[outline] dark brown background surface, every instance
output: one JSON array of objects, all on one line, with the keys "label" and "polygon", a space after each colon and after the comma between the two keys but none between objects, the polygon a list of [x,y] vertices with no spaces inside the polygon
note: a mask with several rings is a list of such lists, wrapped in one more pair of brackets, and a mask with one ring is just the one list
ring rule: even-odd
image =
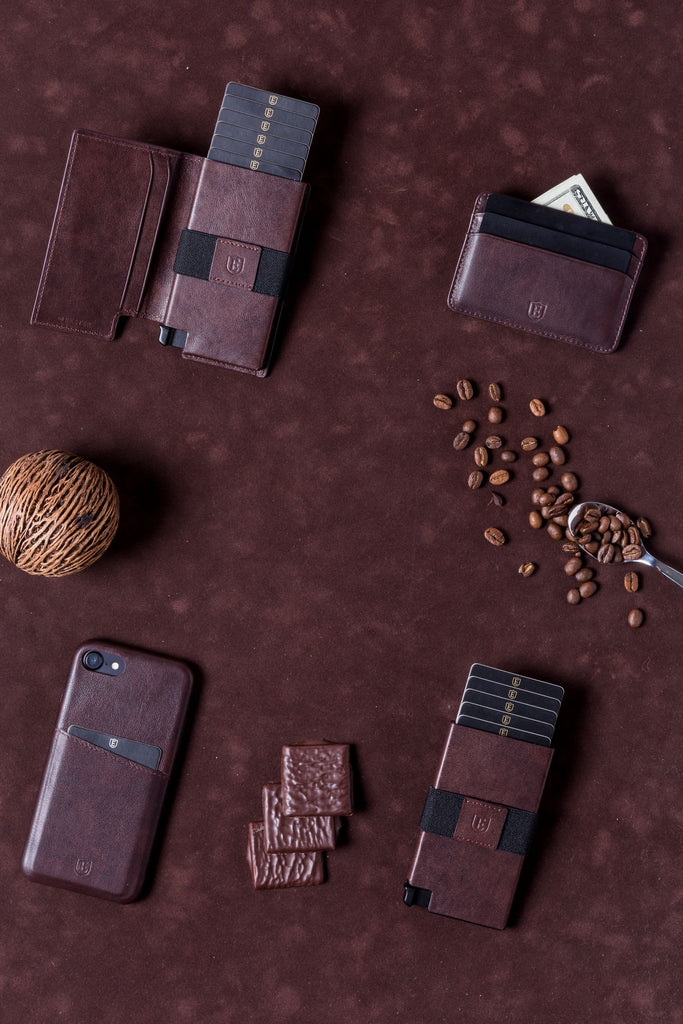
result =
[{"label": "dark brown background surface", "polygon": [[[88,455],[110,470],[123,496],[123,524],[112,552],[81,577],[46,582],[0,564],[2,699],[0,746],[1,981],[4,1021],[118,1022],[472,1022],[681,1021],[677,984],[680,791],[680,685],[682,592],[650,571],[636,602],[647,614],[645,628],[630,632],[621,570],[601,570],[602,594],[576,609],[566,607],[560,552],[526,526],[527,473],[508,485],[508,505],[499,512],[463,486],[472,455],[450,448],[465,413],[481,418],[485,401],[442,414],[430,400],[464,376],[505,386],[509,439],[564,421],[572,432],[571,465],[583,478],[583,494],[650,515],[656,526],[654,550],[681,566],[681,451],[680,11],[677,2],[474,3],[324,5],[232,2],[25,2],[5,5],[0,54],[2,65],[1,468],[26,451],[58,446]],[[152,324],[132,322],[111,345],[27,326],[71,132],[77,125],[205,154],[225,82],[232,78],[316,101],[323,111],[308,174],[313,190],[293,308],[272,375],[263,381],[188,363],[157,345]],[[141,903],[123,907],[29,883],[19,873],[21,854],[72,654],[81,640],[101,635],[186,658],[202,669],[193,726],[150,893]],[[540,838],[509,929],[502,934],[406,908],[400,902],[424,797],[471,662],[477,660],[535,674],[568,688]],[[475,195],[488,188],[531,198],[577,170],[583,171],[615,223],[643,232],[651,244],[621,350],[606,358],[453,315],[444,301]],[[355,743],[362,801],[344,845],[329,858],[329,882],[316,890],[252,893],[245,858],[247,820],[259,816],[261,783],[276,778],[281,743],[318,735]],[[497,551],[482,540],[488,524],[507,530],[511,544]],[[552,412],[540,425],[525,411],[532,396],[545,398]],[[516,574],[526,558],[541,566],[529,581]]]}]

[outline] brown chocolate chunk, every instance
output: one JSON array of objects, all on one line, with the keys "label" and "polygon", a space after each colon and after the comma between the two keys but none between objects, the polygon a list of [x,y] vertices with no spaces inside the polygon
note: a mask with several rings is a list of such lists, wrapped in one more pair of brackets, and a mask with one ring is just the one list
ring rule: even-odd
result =
[{"label": "brown chocolate chunk", "polygon": [[247,855],[247,859],[251,870],[254,889],[276,889],[321,884],[324,880],[323,858],[321,852],[295,852],[270,854],[265,851],[265,830],[263,822],[250,822]]},{"label": "brown chocolate chunk", "polygon": [[298,816],[321,815],[348,815],[352,813],[351,778],[348,744],[319,742],[290,745],[282,747],[282,805],[284,814]]},{"label": "brown chocolate chunk", "polygon": [[281,788],[278,783],[270,783],[263,786],[262,794],[263,804],[265,849],[267,853],[305,852],[334,849],[336,841],[335,818],[329,815],[287,816],[283,814]]}]

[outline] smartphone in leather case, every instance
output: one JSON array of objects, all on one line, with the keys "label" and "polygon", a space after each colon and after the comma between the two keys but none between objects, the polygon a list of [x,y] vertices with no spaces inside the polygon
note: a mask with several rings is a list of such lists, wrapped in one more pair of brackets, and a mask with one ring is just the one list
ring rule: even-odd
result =
[{"label": "smartphone in leather case", "polygon": [[133,901],[140,893],[183,726],[192,686],[190,667],[173,659],[99,640],[80,646],[75,655],[43,778],[24,855],[22,869],[29,879],[121,902]]}]

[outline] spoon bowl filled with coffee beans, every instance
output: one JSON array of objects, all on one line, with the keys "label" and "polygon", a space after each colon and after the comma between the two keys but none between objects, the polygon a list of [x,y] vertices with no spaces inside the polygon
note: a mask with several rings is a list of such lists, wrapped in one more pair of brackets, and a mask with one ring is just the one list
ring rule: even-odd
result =
[{"label": "spoon bowl filled with coffee beans", "polygon": [[679,586],[683,588],[683,573],[662,562],[649,553],[644,544],[644,539],[650,539],[652,529],[648,520],[642,516],[634,520],[625,513],[607,504],[594,502],[582,502],[574,507],[568,516],[568,528],[573,538],[583,551],[603,564],[638,564],[652,566]]}]

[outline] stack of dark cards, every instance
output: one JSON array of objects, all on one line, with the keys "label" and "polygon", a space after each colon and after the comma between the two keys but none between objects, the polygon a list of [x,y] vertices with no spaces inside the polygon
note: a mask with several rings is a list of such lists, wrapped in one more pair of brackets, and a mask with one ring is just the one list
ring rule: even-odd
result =
[{"label": "stack of dark cards", "polygon": [[320,108],[312,103],[253,88],[239,83],[229,82],[227,87],[207,158],[237,166],[291,179],[301,182]]},{"label": "stack of dark cards", "polygon": [[471,668],[456,720],[457,724],[546,746],[551,745],[559,711],[565,690],[560,686],[532,678],[474,663]]}]

